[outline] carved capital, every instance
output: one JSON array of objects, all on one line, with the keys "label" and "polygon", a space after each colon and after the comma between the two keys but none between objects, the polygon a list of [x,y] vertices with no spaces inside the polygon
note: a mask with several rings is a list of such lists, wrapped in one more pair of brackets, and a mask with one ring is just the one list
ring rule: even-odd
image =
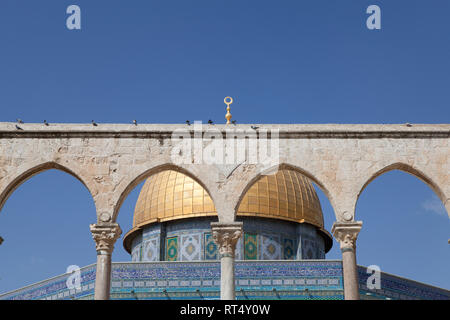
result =
[{"label": "carved capital", "polygon": [[241,222],[237,222],[235,223],[230,223],[226,224],[222,223],[211,223],[212,231],[212,235],[215,242],[218,245],[220,257],[235,257],[235,249],[237,241],[241,237],[242,233],[243,223]]},{"label": "carved capital", "polygon": [[107,224],[103,225],[99,224],[90,224],[90,230],[92,234],[93,238],[96,243],[96,249],[98,253],[111,254],[113,250],[115,242],[119,238],[122,233],[120,226],[116,223]]},{"label": "carved capital", "polygon": [[340,242],[340,247],[342,251],[355,250],[356,246],[356,240],[362,226],[362,221],[356,221],[354,222],[335,222],[333,225],[331,230],[336,240]]}]

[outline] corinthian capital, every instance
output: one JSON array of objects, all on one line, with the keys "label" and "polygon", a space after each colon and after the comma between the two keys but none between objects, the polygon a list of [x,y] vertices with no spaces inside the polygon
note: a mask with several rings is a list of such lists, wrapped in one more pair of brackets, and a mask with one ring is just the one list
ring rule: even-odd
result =
[{"label": "corinthian capital", "polygon": [[350,222],[346,223],[340,222],[335,222],[332,227],[332,232],[336,240],[340,242],[340,247],[342,251],[355,250],[356,246],[356,240],[362,226],[362,221],[356,221],[354,222]]},{"label": "corinthian capital", "polygon": [[238,240],[242,234],[243,222],[236,222],[234,223],[211,223],[212,231],[212,235],[214,240],[219,247],[219,251],[220,257],[234,257],[235,253],[235,247]]},{"label": "corinthian capital", "polygon": [[115,242],[119,238],[122,233],[121,229],[117,223],[110,223],[105,225],[99,224],[90,224],[90,230],[92,234],[93,238],[96,243],[96,248],[97,252],[103,251],[108,254],[111,254],[113,250]]}]

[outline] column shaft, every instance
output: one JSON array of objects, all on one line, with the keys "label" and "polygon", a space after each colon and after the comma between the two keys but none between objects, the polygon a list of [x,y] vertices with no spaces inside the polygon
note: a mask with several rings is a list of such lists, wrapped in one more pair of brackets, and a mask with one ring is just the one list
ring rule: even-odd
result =
[{"label": "column shaft", "polygon": [[356,258],[356,240],[363,223],[359,221],[355,221],[353,222],[337,222],[333,224],[332,231],[333,235],[340,244],[342,255],[344,296],[345,300],[359,300],[360,296],[359,291],[359,285]]},{"label": "column shaft", "polygon": [[106,253],[102,253],[98,252],[97,255],[96,278],[95,281],[95,289],[94,300],[109,300],[110,296],[111,271],[111,255]]},{"label": "column shaft", "polygon": [[118,224],[116,223],[110,223],[106,224],[93,224],[89,226],[94,240],[96,242],[97,258],[95,287],[94,300],[107,300],[110,298],[111,278],[111,257],[113,250],[115,241],[119,238],[122,232]]},{"label": "column shaft", "polygon": [[238,240],[242,233],[243,222],[235,222],[233,223],[211,223],[213,238],[218,246],[221,263],[221,289],[220,294],[221,300],[235,300],[235,270],[234,266],[235,254],[235,247]]},{"label": "column shaft", "polygon": [[221,257],[221,287],[220,296],[221,300],[235,300],[235,292],[234,261],[234,257]]},{"label": "column shaft", "polygon": [[342,252],[343,273],[344,287],[344,296],[346,300],[359,300],[359,285],[356,260],[356,255],[354,250],[347,250]]}]

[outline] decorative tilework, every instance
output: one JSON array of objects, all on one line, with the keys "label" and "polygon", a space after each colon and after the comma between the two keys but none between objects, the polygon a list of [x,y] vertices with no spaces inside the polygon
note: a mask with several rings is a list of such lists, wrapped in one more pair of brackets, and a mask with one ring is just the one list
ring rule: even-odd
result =
[{"label": "decorative tilework", "polygon": [[[317,261],[238,261],[235,265],[237,299],[343,299],[342,268],[342,262],[329,260]],[[220,262],[216,261],[201,262],[150,262],[112,263],[112,276],[111,299],[199,299],[199,294],[196,289],[200,290],[201,296],[207,299],[218,299],[220,294]],[[93,299],[95,275],[95,264],[81,269],[82,283],[82,290],[68,290],[66,283],[68,274],[58,276],[36,284],[1,295],[0,299],[22,300],[35,299]],[[381,273],[382,290],[372,291],[364,287],[368,276],[364,267],[358,267],[361,299],[384,299],[388,298],[397,299],[450,299],[450,291],[430,286],[392,275]],[[275,293],[272,288],[277,288]],[[309,292],[304,291],[308,288]]]},{"label": "decorative tilework", "polygon": [[[245,233],[256,236],[256,258],[253,254],[252,259],[260,260],[299,259],[305,258],[316,259],[325,258],[324,251],[324,240],[317,232],[314,226],[303,224],[297,224],[285,221],[274,221],[267,219],[239,218],[244,221],[244,235],[240,237],[236,245],[235,254],[235,260],[244,260],[250,258],[244,254],[249,248],[244,246],[245,238]],[[211,237],[211,230],[210,223],[215,220],[211,218],[199,218],[197,219],[187,219],[172,221],[166,224],[154,224],[144,228],[142,236],[134,239],[132,248],[146,241],[163,236],[162,243],[166,243],[167,238],[178,236],[178,247],[177,260],[184,261],[204,260],[208,261],[218,259],[217,248]],[[159,260],[149,260],[148,249],[142,244],[142,253],[136,253],[132,261],[157,261]],[[162,261],[167,260],[166,247],[157,243],[158,249],[157,253]],[[188,236],[199,235],[198,241],[199,245],[197,250],[197,239],[191,244],[186,243]],[[305,245],[305,252],[302,252],[302,239],[312,245]],[[285,243],[284,239],[290,239]]]},{"label": "decorative tilework", "polygon": [[217,246],[213,239],[212,234],[210,233],[205,233],[204,236],[204,254],[205,260],[217,260]]},{"label": "decorative tilework", "polygon": [[316,242],[315,240],[310,239],[306,236],[302,236],[302,254],[301,258],[304,259],[317,259],[319,254]]},{"label": "decorative tilework", "polygon": [[255,260],[257,259],[258,247],[257,236],[256,234],[252,234],[244,233],[244,259],[247,260]]},{"label": "decorative tilework", "polygon": [[367,299],[368,297],[385,299],[387,297],[391,299],[403,299],[401,300],[410,299],[433,300],[442,300],[440,299],[450,300],[450,291],[443,289],[429,286],[423,283],[416,282],[389,274],[381,272],[380,274],[381,278],[381,289],[367,289],[367,282],[368,278],[371,274],[367,274],[367,268],[358,266],[358,275],[360,291],[362,299]]},{"label": "decorative tilework", "polygon": [[283,259],[287,260],[291,260],[294,259],[295,255],[294,248],[294,240],[292,239],[284,238],[283,241]]},{"label": "decorative tilework", "polygon": [[262,260],[280,260],[281,258],[281,249],[280,240],[279,236],[267,234],[262,234],[260,235],[261,251],[260,255],[262,258]]},{"label": "decorative tilework", "polygon": [[199,234],[192,234],[188,235],[182,235],[181,237],[181,241],[180,256],[182,261],[190,261],[201,260],[201,235]]},{"label": "decorative tilework", "polygon": [[154,238],[156,239],[152,239],[144,241],[143,246],[143,253],[141,261],[159,261],[159,238]]},{"label": "decorative tilework", "polygon": [[91,265],[80,269],[82,289],[80,290],[68,290],[66,281],[70,275],[68,274],[64,274],[29,286],[0,295],[0,300],[36,300],[69,299],[83,299],[91,296],[93,300],[96,265]]},{"label": "decorative tilework", "polygon": [[169,261],[177,261],[178,259],[178,237],[171,237],[166,239],[166,260]]},{"label": "decorative tilework", "polygon": [[141,245],[139,244],[137,245],[135,245],[132,250],[132,261],[136,261],[134,262],[140,261],[141,257],[140,252],[141,254]]}]

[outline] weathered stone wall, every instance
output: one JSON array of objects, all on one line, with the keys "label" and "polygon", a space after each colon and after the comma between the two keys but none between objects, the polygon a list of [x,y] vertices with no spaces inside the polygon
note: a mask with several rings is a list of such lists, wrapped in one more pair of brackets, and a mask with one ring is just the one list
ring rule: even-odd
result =
[{"label": "weathered stone wall", "polygon": [[[53,168],[67,172],[81,181],[91,193],[96,206],[98,223],[116,221],[121,204],[131,190],[150,175],[166,168],[174,168],[182,171],[194,178],[206,188],[214,202],[221,222],[234,222],[235,212],[244,193],[261,174],[269,173],[278,167],[268,168],[259,164],[237,163],[233,165],[201,164],[192,163],[174,166],[171,155],[174,145],[171,135],[176,130],[191,130],[193,126],[156,124],[150,125],[100,124],[96,126],[81,124],[30,124],[0,123],[0,209],[9,196],[20,184],[39,172]],[[337,221],[354,221],[355,209],[359,195],[368,183],[384,172],[399,169],[415,175],[429,185],[443,202],[450,217],[450,124],[434,125],[259,125],[255,132],[265,129],[279,131],[279,164],[298,170],[313,180],[327,195],[335,211]],[[225,135],[226,128],[252,130],[249,125],[203,125],[203,131],[214,130]]]}]

